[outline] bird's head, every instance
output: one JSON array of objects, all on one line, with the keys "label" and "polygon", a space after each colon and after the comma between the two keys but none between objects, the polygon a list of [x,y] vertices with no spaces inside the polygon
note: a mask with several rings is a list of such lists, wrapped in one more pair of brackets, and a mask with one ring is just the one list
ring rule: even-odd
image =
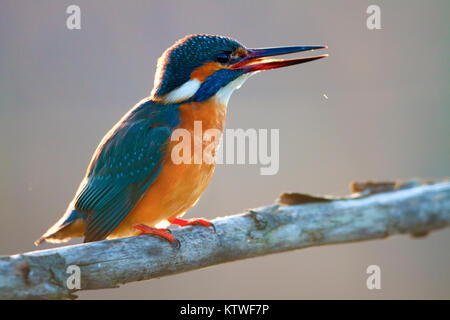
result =
[{"label": "bird's head", "polygon": [[267,58],[273,56],[304,51],[326,48],[325,46],[301,46],[255,49],[248,49],[236,41],[227,37],[211,35],[190,35],[178,41],[164,52],[158,61],[156,73],[151,98],[163,104],[180,103],[192,101],[201,102],[215,96],[226,105],[232,92],[241,86],[244,81],[251,75],[259,71],[273,69],[307,62],[326,57],[326,55],[285,60]]}]

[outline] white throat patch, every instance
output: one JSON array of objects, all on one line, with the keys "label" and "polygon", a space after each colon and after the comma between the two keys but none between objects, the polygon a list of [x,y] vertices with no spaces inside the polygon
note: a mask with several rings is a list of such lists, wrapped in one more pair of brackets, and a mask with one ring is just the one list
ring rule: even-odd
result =
[{"label": "white throat patch", "polygon": [[237,78],[225,86],[218,90],[215,96],[222,104],[227,105],[232,93],[235,91],[233,90],[239,89],[246,80],[252,75],[257,72],[252,72],[250,73],[246,73]]}]

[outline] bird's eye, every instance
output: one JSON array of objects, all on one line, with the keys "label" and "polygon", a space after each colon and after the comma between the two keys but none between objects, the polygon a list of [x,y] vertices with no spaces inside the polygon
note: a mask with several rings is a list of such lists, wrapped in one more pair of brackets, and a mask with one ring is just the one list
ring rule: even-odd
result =
[{"label": "bird's eye", "polygon": [[220,63],[226,63],[230,61],[230,58],[231,52],[227,51],[225,51],[220,53],[216,56],[216,60]]}]

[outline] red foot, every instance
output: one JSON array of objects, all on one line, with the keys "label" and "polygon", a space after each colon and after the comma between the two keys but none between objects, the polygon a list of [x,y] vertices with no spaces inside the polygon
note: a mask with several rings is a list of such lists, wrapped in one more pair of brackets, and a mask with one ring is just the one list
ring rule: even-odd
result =
[{"label": "red foot", "polygon": [[175,218],[172,219],[168,219],[168,221],[172,224],[182,226],[190,225],[207,227],[207,228],[211,227],[215,233],[216,231],[215,225],[205,219],[200,218],[196,218],[187,220]]},{"label": "red foot", "polygon": [[141,235],[143,234],[152,235],[156,235],[165,239],[172,243],[175,243],[176,247],[180,248],[181,244],[179,240],[174,236],[172,235],[170,230],[168,229],[161,229],[150,227],[146,225],[142,224],[139,224],[134,226],[135,229],[137,229],[141,231]]}]

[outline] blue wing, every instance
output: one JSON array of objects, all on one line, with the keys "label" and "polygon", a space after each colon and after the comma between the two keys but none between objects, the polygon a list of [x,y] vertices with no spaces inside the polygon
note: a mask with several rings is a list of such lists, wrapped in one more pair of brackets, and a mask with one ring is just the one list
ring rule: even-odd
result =
[{"label": "blue wing", "polygon": [[132,112],[114,127],[103,140],[97,149],[90,164],[86,178],[86,182],[76,197],[74,207],[79,212],[85,213],[86,219],[85,242],[95,241],[105,239],[119,224],[133,208],[158,175],[162,167],[162,161],[166,153],[169,139],[174,123],[173,114],[158,112],[148,107],[144,112]]}]

